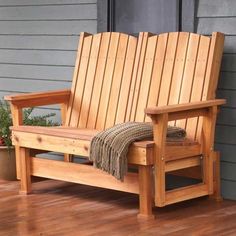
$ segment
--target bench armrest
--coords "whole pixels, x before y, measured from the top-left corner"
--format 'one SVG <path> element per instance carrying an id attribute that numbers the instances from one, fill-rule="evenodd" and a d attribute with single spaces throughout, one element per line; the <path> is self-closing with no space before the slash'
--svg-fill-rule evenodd
<path id="1" fill-rule="evenodd" d="M 64 90 L 59 90 L 43 92 L 30 93 L 26 94 L 19 94 L 7 96 L 3 98 L 19 108 L 23 108 L 30 107 L 48 105 L 66 103 L 70 100 L 69 99 L 71 91 L 68 89 Z"/>
<path id="2" fill-rule="evenodd" d="M 182 119 L 187 118 L 205 115 L 207 112 L 209 108 L 216 106 L 222 105 L 226 103 L 226 99 L 216 99 L 212 100 L 196 102 L 192 102 L 183 104 L 170 105 L 157 107 L 150 107 L 145 109 L 145 113 L 152 118 L 153 118 L 159 115 L 168 114 L 168 120 Z"/>
<path id="3" fill-rule="evenodd" d="M 153 115 L 157 114 L 170 113 L 182 111 L 195 110 L 195 109 L 206 108 L 208 107 L 221 105 L 226 103 L 226 100 L 224 99 L 215 99 L 213 100 L 203 101 L 186 103 L 182 104 L 169 105 L 157 107 L 149 107 L 145 109 L 145 113 L 148 115 Z"/>

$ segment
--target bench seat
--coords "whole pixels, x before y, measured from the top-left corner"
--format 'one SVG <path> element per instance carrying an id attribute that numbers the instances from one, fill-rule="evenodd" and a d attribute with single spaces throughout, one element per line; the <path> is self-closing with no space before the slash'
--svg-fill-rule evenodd
<path id="1" fill-rule="evenodd" d="M 21 126 L 12 128 L 12 137 L 14 145 L 18 145 L 22 147 L 65 153 L 82 156 L 87 158 L 89 154 L 89 150 L 91 139 L 99 132 L 98 130 L 67 127 L 63 126 L 55 127 L 22 126 Z M 190 139 L 187 139 L 183 141 L 167 142 L 166 145 L 166 160 L 172 161 L 186 158 L 190 155 L 199 156 L 201 155 L 201 146 L 197 142 Z M 153 153 L 154 149 L 154 141 L 150 140 L 145 141 L 141 141 L 135 142 L 131 145 L 128 155 L 128 160 L 129 164 L 146 165 L 154 165 L 154 157 Z M 190 163 L 194 166 L 200 162 L 198 161 Z M 185 164 L 183 168 L 187 168 Z M 173 170 L 173 167 L 170 169 Z M 188 165 L 189 168 L 189 160 Z"/>

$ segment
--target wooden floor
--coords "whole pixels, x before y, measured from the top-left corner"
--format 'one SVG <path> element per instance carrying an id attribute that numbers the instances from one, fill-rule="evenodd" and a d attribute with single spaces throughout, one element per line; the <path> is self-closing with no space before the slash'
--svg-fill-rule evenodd
<path id="1" fill-rule="evenodd" d="M 156 219 L 154 220 L 141 221 L 136 218 L 138 211 L 138 198 L 136 195 L 107 190 L 57 181 L 49 180 L 37 182 L 33 184 L 34 194 L 27 196 L 22 196 L 18 195 L 19 182 L 14 182 L 0 181 L 0 236 L 34 236 L 63 235 L 74 236 L 101 235 L 105 236 L 128 235 L 179 235 L 183 236 L 194 235 L 236 235 L 236 202 L 230 201 L 225 201 L 218 203 L 206 198 L 202 198 L 170 206 L 160 209 L 155 209 Z"/>

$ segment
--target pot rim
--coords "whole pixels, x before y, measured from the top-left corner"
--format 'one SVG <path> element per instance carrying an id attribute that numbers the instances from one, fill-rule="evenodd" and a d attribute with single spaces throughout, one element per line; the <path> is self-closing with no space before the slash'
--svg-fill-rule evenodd
<path id="1" fill-rule="evenodd" d="M 7 146 L 0 146 L 0 150 L 3 150 L 8 149 L 8 147 Z M 9 147 L 10 149 L 14 149 L 14 146 L 10 146 L 12 147 Z"/>

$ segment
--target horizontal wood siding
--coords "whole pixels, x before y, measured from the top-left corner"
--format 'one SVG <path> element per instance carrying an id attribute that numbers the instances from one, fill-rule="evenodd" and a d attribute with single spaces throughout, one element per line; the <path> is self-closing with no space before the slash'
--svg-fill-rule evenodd
<path id="1" fill-rule="evenodd" d="M 198 0 L 196 6 L 196 11 L 195 28 L 196 32 L 209 35 L 214 31 L 220 31 L 226 34 L 224 53 L 219 84 L 217 93 L 217 97 L 227 99 L 227 104 L 222 108 L 218 118 L 216 132 L 216 149 L 221 151 L 221 165 L 222 187 L 222 193 L 225 198 L 236 199 L 236 125 L 236 26 L 236 0 Z"/>
<path id="2" fill-rule="evenodd" d="M 221 183 L 222 189 L 222 193 L 223 197 L 227 199 L 231 199 L 235 200 L 236 198 L 236 181 L 232 180 L 233 181 L 229 180 L 226 180 L 222 179 Z"/>
<path id="3" fill-rule="evenodd" d="M 47 5 L 62 5 L 60 4 L 66 5 L 73 4 L 71 5 L 82 4 L 90 4 L 95 3 L 98 1 L 96 0 L 39 0 L 35 1 L 29 0 L 0 0 L 0 6 L 6 7 L 7 6 L 11 7 L 20 6 L 30 6 Z"/>
<path id="4" fill-rule="evenodd" d="M 9 94 L 36 91 L 70 88 L 80 32 L 83 31 L 94 33 L 97 31 L 97 0 L 39 0 L 35 1 L 27 0 L 0 0 L 0 97 Z M 57 105 L 52 107 L 40 108 L 35 109 L 35 114 L 52 112 L 56 112 L 59 119 L 59 113 Z"/>

